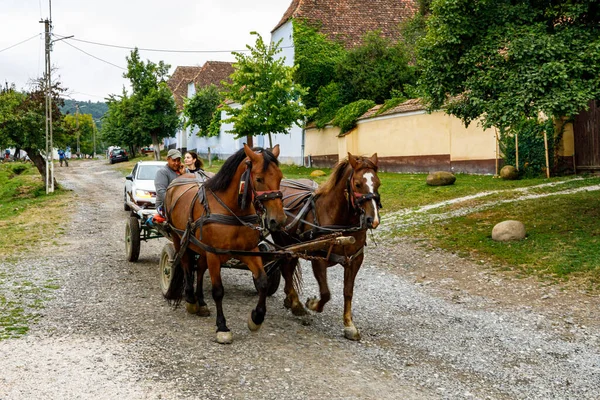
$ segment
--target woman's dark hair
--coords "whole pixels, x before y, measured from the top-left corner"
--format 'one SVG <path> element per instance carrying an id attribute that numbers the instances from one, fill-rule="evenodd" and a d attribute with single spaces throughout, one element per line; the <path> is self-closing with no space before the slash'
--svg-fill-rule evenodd
<path id="1" fill-rule="evenodd" d="M 194 167 L 195 169 L 199 169 L 203 167 L 203 163 L 201 159 L 198 156 L 197 152 L 193 151 L 194 150 L 190 150 L 185 153 L 189 153 L 195 161 L 194 162 Z"/>

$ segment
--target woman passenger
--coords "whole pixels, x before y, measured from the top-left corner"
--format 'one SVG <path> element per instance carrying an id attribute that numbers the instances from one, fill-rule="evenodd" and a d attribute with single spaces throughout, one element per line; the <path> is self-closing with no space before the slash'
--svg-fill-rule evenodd
<path id="1" fill-rule="evenodd" d="M 197 173 L 202 171 L 203 164 L 197 153 L 194 151 L 187 151 L 184 156 L 184 160 L 183 160 L 185 168 L 188 173 Z"/>

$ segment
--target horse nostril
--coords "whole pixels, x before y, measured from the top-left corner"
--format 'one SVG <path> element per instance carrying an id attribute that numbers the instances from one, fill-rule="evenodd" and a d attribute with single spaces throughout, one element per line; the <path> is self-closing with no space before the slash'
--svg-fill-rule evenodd
<path id="1" fill-rule="evenodd" d="M 271 230 L 277 230 L 281 227 L 282 223 L 281 225 L 275 218 L 269 220 L 269 226 Z"/>
<path id="2" fill-rule="evenodd" d="M 374 221 L 373 217 L 368 217 L 367 216 L 366 221 L 368 225 L 372 225 L 373 221 Z"/>

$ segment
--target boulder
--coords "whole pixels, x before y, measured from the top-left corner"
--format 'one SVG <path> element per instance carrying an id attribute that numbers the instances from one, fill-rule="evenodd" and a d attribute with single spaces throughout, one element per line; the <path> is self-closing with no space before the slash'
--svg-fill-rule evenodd
<path id="1" fill-rule="evenodd" d="M 514 166 L 507 165 L 502 168 L 500 172 L 500 176 L 502 179 L 509 180 L 514 180 L 518 179 L 519 175 L 519 173 Z"/>
<path id="2" fill-rule="evenodd" d="M 320 170 L 315 170 L 311 172 L 310 176 L 314 177 L 318 177 L 326 175 L 326 173 L 324 171 Z"/>
<path id="3" fill-rule="evenodd" d="M 431 172 L 427 177 L 426 184 L 432 186 L 439 186 L 452 185 L 456 181 L 456 177 L 452 173 L 444 171 L 438 171 L 436 172 Z"/>
<path id="4" fill-rule="evenodd" d="M 525 226 L 522 222 L 514 220 L 506 220 L 495 225 L 492 231 L 492 239 L 496 241 L 503 241 L 521 240 L 525 238 L 526 234 Z"/>

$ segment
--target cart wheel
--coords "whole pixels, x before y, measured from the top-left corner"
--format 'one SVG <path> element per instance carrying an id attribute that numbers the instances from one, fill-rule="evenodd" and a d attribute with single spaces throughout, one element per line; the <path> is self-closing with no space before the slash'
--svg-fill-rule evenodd
<path id="1" fill-rule="evenodd" d="M 171 283 L 173 266 L 172 265 L 174 258 L 175 260 L 176 254 L 175 249 L 172 243 L 167 243 L 163 248 L 160 258 L 159 267 L 159 278 L 160 288 L 163 295 L 165 295 Z"/>
<path id="2" fill-rule="evenodd" d="M 124 192 L 124 211 L 130 211 L 131 209 L 129 205 L 127 203 L 127 194 L 125 190 Z"/>
<path id="3" fill-rule="evenodd" d="M 139 256 L 141 243 L 140 238 L 140 226 L 137 217 L 131 216 L 128 221 L 126 228 L 125 236 L 126 252 L 128 261 L 133 262 L 137 261 Z"/>

